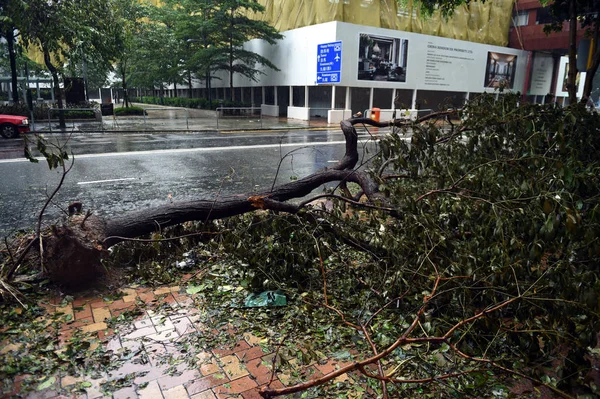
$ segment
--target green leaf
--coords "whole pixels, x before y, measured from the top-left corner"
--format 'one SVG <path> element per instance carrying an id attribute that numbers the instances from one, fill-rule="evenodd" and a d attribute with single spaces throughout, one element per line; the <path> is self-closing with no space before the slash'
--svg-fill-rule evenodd
<path id="1" fill-rule="evenodd" d="M 193 295 L 197 293 L 202 291 L 203 289 L 203 287 L 201 286 L 188 286 L 187 290 L 186 288 L 186 293 Z"/>
<path id="2" fill-rule="evenodd" d="M 53 376 L 48 378 L 37 386 L 36 389 L 37 391 L 41 391 L 47 389 L 53 385 L 56 381 L 56 378 Z"/>

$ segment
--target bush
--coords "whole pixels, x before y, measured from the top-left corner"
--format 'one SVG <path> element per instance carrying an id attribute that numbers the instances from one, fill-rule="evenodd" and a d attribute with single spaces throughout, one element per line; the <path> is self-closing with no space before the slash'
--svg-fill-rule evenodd
<path id="1" fill-rule="evenodd" d="M 144 109 L 140 107 L 135 106 L 131 106 L 129 107 L 125 107 L 115 108 L 113 113 L 117 116 L 141 116 L 145 114 Z"/>
<path id="2" fill-rule="evenodd" d="M 64 111 L 66 119 L 91 119 L 95 118 L 94 111 L 69 111 L 69 108 L 89 108 L 98 109 L 98 103 L 89 102 L 82 104 L 68 104 Z M 26 104 L 24 103 L 17 103 L 19 104 L 3 105 L 5 106 L 0 105 L 0 114 L 15 115 L 31 117 L 31 113 Z M 34 106 L 33 113 L 35 120 L 47 120 L 50 108 L 55 108 L 55 105 L 50 105 L 43 103 L 45 104 L 38 104 Z M 50 117 L 54 119 L 58 118 L 58 109 L 52 109 Z"/>

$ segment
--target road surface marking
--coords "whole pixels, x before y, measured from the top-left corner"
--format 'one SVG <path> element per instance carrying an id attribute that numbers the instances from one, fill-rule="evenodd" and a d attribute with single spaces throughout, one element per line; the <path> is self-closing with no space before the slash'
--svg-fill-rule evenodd
<path id="1" fill-rule="evenodd" d="M 137 151 L 89 154 L 74 155 L 76 159 L 92 158 L 111 157 L 139 156 L 144 155 L 169 154 L 203 152 L 209 152 L 233 150 L 245 150 L 269 148 L 275 149 L 289 147 L 303 147 L 346 144 L 345 140 L 339 141 L 316 142 L 302 143 L 293 143 L 271 144 L 240 146 L 207 147 L 199 148 L 171 149 Z M 1 163 L 31 162 L 23 158 L 18 159 L 12 159 L 0 160 Z M 361 144 L 379 140 L 359 140 L 358 143 Z M 44 161 L 44 157 L 36 157 L 37 160 Z"/>
<path id="2" fill-rule="evenodd" d="M 118 178 L 116 179 L 111 179 L 103 180 L 91 181 L 79 182 L 77 183 L 78 185 L 93 184 L 111 182 L 124 181 L 133 180 L 137 180 L 137 178 Z"/>

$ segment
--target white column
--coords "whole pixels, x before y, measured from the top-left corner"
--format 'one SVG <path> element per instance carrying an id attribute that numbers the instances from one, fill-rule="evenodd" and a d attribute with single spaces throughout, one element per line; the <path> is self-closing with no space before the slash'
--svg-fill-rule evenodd
<path id="1" fill-rule="evenodd" d="M 464 103 L 467 103 L 469 100 L 470 96 L 470 92 L 467 92 L 465 95 Z"/>
<path id="2" fill-rule="evenodd" d="M 336 93 L 336 86 L 334 85 L 332 85 L 331 100 L 331 109 L 335 109 Z"/>
<path id="3" fill-rule="evenodd" d="M 413 95 L 412 100 L 411 109 L 415 109 L 416 108 L 417 96 L 417 89 L 414 89 L 413 91 Z"/>
<path id="4" fill-rule="evenodd" d="M 309 107 L 309 87 L 307 86 L 305 86 L 305 103 L 304 107 L 307 108 Z"/>
<path id="5" fill-rule="evenodd" d="M 369 109 L 373 109 L 373 105 L 374 89 L 373 87 L 370 88 L 369 101 Z"/>
<path id="6" fill-rule="evenodd" d="M 290 85 L 289 88 L 289 106 L 293 106 L 294 105 L 293 96 L 293 86 Z"/>
<path id="7" fill-rule="evenodd" d="M 254 100 L 254 96 L 255 88 L 253 87 L 252 86 L 250 90 L 251 102 L 251 106 L 254 107 L 255 105 Z"/>
<path id="8" fill-rule="evenodd" d="M 265 103 L 265 86 L 262 86 L 261 89 L 261 104 Z"/>
<path id="9" fill-rule="evenodd" d="M 347 109 L 351 110 L 351 88 L 349 85 L 346 89 L 345 105 L 345 109 Z"/>
<path id="10" fill-rule="evenodd" d="M 394 88 L 392 92 L 392 98 L 391 105 L 391 109 L 395 109 L 396 108 L 395 105 L 396 92 L 396 88 Z"/>
<path id="11" fill-rule="evenodd" d="M 274 86 L 274 105 L 278 105 L 278 86 Z"/>

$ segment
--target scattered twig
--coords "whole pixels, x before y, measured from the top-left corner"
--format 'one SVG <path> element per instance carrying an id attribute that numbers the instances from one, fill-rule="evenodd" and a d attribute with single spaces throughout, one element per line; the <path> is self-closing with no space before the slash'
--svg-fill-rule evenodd
<path id="1" fill-rule="evenodd" d="M 289 335 L 285 335 L 282 339 L 278 345 L 273 357 L 272 362 L 272 371 L 269 383 L 266 385 L 268 386 L 274 381 L 276 369 L 276 363 L 277 357 L 281 348 L 286 340 L 288 336 Z"/>
<path id="2" fill-rule="evenodd" d="M 196 233 L 192 233 L 184 235 L 174 237 L 158 239 L 148 239 L 132 238 L 117 236 L 111 236 L 104 238 L 103 243 L 110 240 L 117 239 L 121 241 L 142 242 L 148 243 L 170 241 L 177 240 L 190 237 L 206 235 L 216 235 L 223 234 L 223 232 L 200 232 Z"/>

